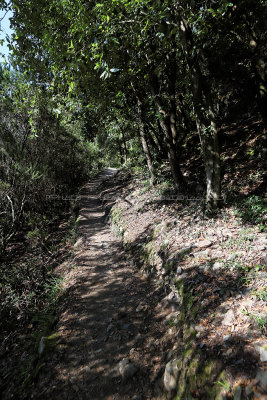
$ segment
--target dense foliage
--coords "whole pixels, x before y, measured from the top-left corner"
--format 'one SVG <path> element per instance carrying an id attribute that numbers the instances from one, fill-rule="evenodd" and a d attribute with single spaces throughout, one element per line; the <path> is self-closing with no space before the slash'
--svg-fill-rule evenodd
<path id="1" fill-rule="evenodd" d="M 156 157 L 162 159 L 167 156 L 176 186 L 184 190 L 186 183 L 180 168 L 180 156 L 185 137 L 196 129 L 199 133 L 206 173 L 206 201 L 208 210 L 216 209 L 220 202 L 221 187 L 220 154 L 218 140 L 218 129 L 225 117 L 237 112 L 251 112 L 256 109 L 263 114 L 266 106 L 265 61 L 265 41 L 264 24 L 266 13 L 266 2 L 247 0 L 235 3 L 223 0 L 199 2 L 149 1 L 106 1 L 102 3 L 83 2 L 79 0 L 39 2 L 37 7 L 33 1 L 14 1 L 9 4 L 14 13 L 12 23 L 15 33 L 13 43 L 14 59 L 36 80 L 43 81 L 65 93 L 83 94 L 86 103 L 93 103 L 98 109 L 99 117 L 106 121 L 112 119 L 125 133 L 127 122 L 132 119 L 137 123 L 136 127 L 151 176 L 151 183 L 155 181 L 156 170 L 153 162 Z M 114 118 L 114 111 L 119 109 L 119 119 Z M 137 136 L 135 131 L 131 136 Z M 107 128 L 105 134 L 109 135 Z"/>
<path id="2" fill-rule="evenodd" d="M 34 231 L 48 219 L 56 203 L 51 200 L 51 195 L 66 196 L 72 194 L 75 190 L 88 176 L 88 172 L 92 166 L 92 157 L 97 151 L 97 145 L 88 141 L 84 126 L 85 118 L 81 110 L 80 103 L 72 99 L 58 98 L 49 94 L 44 86 L 30 85 L 24 78 L 22 74 L 3 69 L 2 73 L 1 126 L 1 162 L 0 166 L 1 176 L 1 220 L 0 235 L 1 252 L 5 249 L 7 244 L 14 236 L 22 226 L 29 226 L 29 229 Z"/>

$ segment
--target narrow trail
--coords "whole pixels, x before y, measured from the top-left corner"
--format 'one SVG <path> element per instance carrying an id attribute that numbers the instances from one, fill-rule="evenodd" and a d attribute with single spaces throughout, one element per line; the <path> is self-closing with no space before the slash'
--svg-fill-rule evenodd
<path id="1" fill-rule="evenodd" d="M 79 247 L 75 259 L 77 266 L 59 317 L 59 321 L 55 330 L 61 335 L 58 344 L 59 348 L 44 365 L 37 381 L 31 391 L 31 398 L 38 399 L 124 400 L 163 399 L 158 388 L 155 392 L 156 383 L 161 375 L 166 348 L 170 345 L 163 337 L 166 333 L 166 329 L 155 309 L 157 304 L 163 295 L 153 284 L 139 274 L 127 258 L 119 241 L 104 222 L 105 217 L 101 202 L 98 197 L 98 189 L 103 181 L 113 176 L 115 171 L 108 168 L 84 187 L 81 194 L 80 209 Z M 136 368 L 136 372 L 127 378 L 121 375 L 118 366 L 125 357 Z"/>

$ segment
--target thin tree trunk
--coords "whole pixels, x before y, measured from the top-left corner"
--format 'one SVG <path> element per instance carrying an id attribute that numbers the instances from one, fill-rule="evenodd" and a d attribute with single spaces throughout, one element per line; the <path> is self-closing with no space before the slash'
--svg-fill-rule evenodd
<path id="1" fill-rule="evenodd" d="M 199 133 L 205 167 L 206 177 L 206 208 L 208 212 L 214 212 L 218 207 L 220 202 L 221 184 L 220 159 L 218 138 L 217 129 L 215 122 L 211 120 L 210 127 L 210 132 L 207 133 L 206 126 L 202 124 L 200 120 L 197 116 L 197 126 Z"/>
<path id="2" fill-rule="evenodd" d="M 242 14 L 242 18 L 244 19 L 246 26 L 248 34 L 249 32 L 250 42 L 250 46 L 252 50 L 251 64 L 253 73 L 255 77 L 257 94 L 256 99 L 260 112 L 264 122 L 266 123 L 267 118 L 266 114 L 267 104 L 267 93 L 266 76 L 265 71 L 266 73 L 266 63 L 261 55 L 259 50 L 259 46 L 256 32 L 254 30 L 246 14 Z"/>
<path id="3" fill-rule="evenodd" d="M 121 127 L 122 137 L 123 145 L 124 155 L 124 159 L 126 163 L 128 156 L 128 154 L 127 147 L 124 133 L 123 129 Z"/>
<path id="4" fill-rule="evenodd" d="M 157 121 L 158 131 L 155 129 L 151 123 L 148 123 L 148 125 L 153 132 L 154 134 L 156 143 L 158 147 L 159 156 L 163 159 L 169 158 L 168 157 L 167 150 L 165 144 L 164 138 L 158 119 Z"/>
<path id="5" fill-rule="evenodd" d="M 141 120 L 139 115 L 138 119 L 139 121 L 139 131 L 142 145 L 149 171 L 150 171 L 150 184 L 153 185 L 155 184 L 155 173 L 153 165 L 151 156 L 148 145 L 146 139 L 145 134 L 144 125 Z"/>
<path id="6" fill-rule="evenodd" d="M 137 116 L 139 128 L 139 132 L 142 145 L 150 175 L 150 184 L 154 186 L 155 180 L 155 172 L 153 164 L 151 155 L 146 138 L 145 131 L 145 126 L 143 114 L 143 104 L 140 98 L 137 90 L 133 84 L 132 82 L 131 84 L 133 89 L 136 97 L 137 103 Z"/>
<path id="7" fill-rule="evenodd" d="M 124 161 L 120 163 L 122 164 L 126 162 L 128 157 L 128 152 L 127 148 L 126 141 L 123 129 L 120 124 L 117 118 L 115 117 L 117 124 L 120 129 L 122 136 L 122 140 L 123 146 L 121 145 L 121 141 L 119 140 L 120 151 L 121 159 L 125 160 Z"/>
<path id="8" fill-rule="evenodd" d="M 148 124 L 146 124 L 145 127 L 146 137 L 151 146 L 155 149 L 156 152 L 160 152 L 161 149 L 159 147 L 151 133 L 148 128 Z"/>
<path id="9" fill-rule="evenodd" d="M 176 68 L 177 70 L 176 55 L 176 48 L 175 41 L 176 40 L 172 39 L 172 47 L 171 51 L 168 56 L 168 66 L 167 70 L 168 86 L 170 106 L 169 110 L 170 129 L 174 146 L 177 148 L 178 137 L 177 126 L 176 103 L 176 83 L 177 75 Z"/>
<path id="10" fill-rule="evenodd" d="M 120 139 L 118 137 L 118 142 L 120 157 L 120 164 L 123 165 L 124 163 L 123 153 Z"/>
<path id="11" fill-rule="evenodd" d="M 181 21 L 181 36 L 185 55 L 190 73 L 194 110 L 196 117 L 197 128 L 199 134 L 205 167 L 206 177 L 206 208 L 208 212 L 215 212 L 219 206 L 221 195 L 221 183 L 220 160 L 218 137 L 218 132 L 215 118 L 214 105 L 212 101 L 211 90 L 209 89 L 209 85 L 206 79 L 203 75 L 197 58 L 192 56 L 193 40 L 192 32 L 185 21 Z"/>
<path id="12" fill-rule="evenodd" d="M 161 98 L 159 94 L 158 85 L 158 80 L 155 75 L 151 80 L 151 88 L 155 103 L 157 107 L 158 111 L 162 117 L 159 121 L 160 126 L 164 135 L 165 142 L 168 154 L 168 158 L 170 163 L 171 170 L 175 185 L 180 189 L 183 189 L 185 185 L 185 181 L 180 169 L 179 160 L 177 155 L 176 146 L 176 136 L 175 118 L 170 112 L 166 111 L 165 107 Z"/>

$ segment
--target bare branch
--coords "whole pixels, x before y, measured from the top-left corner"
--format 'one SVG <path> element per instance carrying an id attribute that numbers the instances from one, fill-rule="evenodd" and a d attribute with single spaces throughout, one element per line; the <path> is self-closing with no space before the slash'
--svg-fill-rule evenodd
<path id="1" fill-rule="evenodd" d="M 1 23 L 7 14 L 9 10 L 7 10 L 2 18 L 0 18 L 0 23 Z M 1 30 L 1 25 L 0 28 Z"/>
<path id="2" fill-rule="evenodd" d="M 15 215 L 14 210 L 13 203 L 9 195 L 7 193 L 6 196 L 11 206 L 12 216 L 12 221 L 13 221 L 12 225 L 14 225 L 15 219 Z"/>

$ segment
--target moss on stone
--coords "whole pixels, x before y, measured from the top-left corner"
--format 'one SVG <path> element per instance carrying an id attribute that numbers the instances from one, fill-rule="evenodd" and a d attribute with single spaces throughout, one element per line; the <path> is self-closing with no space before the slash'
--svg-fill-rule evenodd
<path id="1" fill-rule="evenodd" d="M 46 340 L 47 342 L 52 344 L 54 341 L 59 339 L 60 335 L 60 333 L 58 332 L 56 332 L 50 335 L 51 336 L 46 337 Z"/>
<path id="2" fill-rule="evenodd" d="M 152 239 L 155 239 L 160 231 L 162 227 L 162 224 L 158 224 L 154 226 L 154 229 L 152 235 Z"/>
<path id="3" fill-rule="evenodd" d="M 196 332 L 192 327 L 192 323 L 196 318 L 203 306 L 195 302 L 195 298 L 187 288 L 183 279 L 177 279 L 173 281 L 181 299 L 181 307 L 180 312 L 177 318 L 177 323 L 182 333 L 182 339 L 180 356 L 177 365 L 179 372 L 177 379 L 177 383 L 176 400 L 186 400 L 193 399 L 196 392 L 199 388 L 204 388 L 205 396 L 205 400 L 221 400 L 228 384 L 225 372 L 220 372 L 219 362 L 215 360 L 211 360 L 207 361 L 202 357 L 202 353 L 197 350 L 195 342 Z M 127 230 L 127 225 L 123 224 L 123 212 L 119 209 L 112 209 L 112 220 L 115 225 L 124 231 L 124 244 L 126 249 L 141 260 L 143 265 L 141 269 L 145 271 L 149 268 L 153 267 L 156 259 L 158 246 L 155 241 L 161 231 L 166 228 L 161 223 L 154 226 L 152 236 L 149 237 L 146 244 L 140 248 L 132 245 L 131 236 Z M 176 261 L 175 258 L 187 255 L 187 248 L 186 251 L 181 254 L 176 252 L 170 255 L 169 260 L 162 265 L 167 271 L 172 272 Z M 160 249 L 164 251 L 170 242 L 166 240 L 161 244 Z"/>
<path id="4" fill-rule="evenodd" d="M 199 367 L 200 363 L 199 358 L 199 354 L 196 354 L 194 358 L 192 358 L 188 366 L 187 372 L 189 375 L 189 376 L 193 375 L 195 377 L 197 375 L 197 371 Z"/>
<path id="5" fill-rule="evenodd" d="M 199 312 L 199 308 L 198 306 L 194 306 L 193 308 L 192 306 L 191 313 L 191 319 L 194 320 L 195 320 L 195 319 Z"/>
<path id="6" fill-rule="evenodd" d="M 184 358 L 187 360 L 193 355 L 194 351 L 193 347 L 190 347 L 186 348 L 186 349 L 184 353 Z"/>
<path id="7" fill-rule="evenodd" d="M 184 291 L 184 285 L 182 280 L 175 280 L 175 285 L 178 291 L 178 292 L 182 299 L 183 301 Z"/>
<path id="8" fill-rule="evenodd" d="M 204 379 L 205 379 L 210 376 L 211 372 L 213 371 L 216 366 L 215 367 L 215 362 L 212 360 L 208 362 L 205 366 L 203 370 L 203 374 L 202 375 Z"/>
<path id="9" fill-rule="evenodd" d="M 226 372 L 223 370 L 220 374 L 217 381 L 212 387 L 209 392 L 211 399 L 218 400 L 223 400 L 224 396 L 224 394 L 230 390 L 230 385 L 226 377 Z"/>
<path id="10" fill-rule="evenodd" d="M 154 245 L 153 239 L 144 246 L 143 253 L 143 257 L 145 260 L 147 264 L 154 265 L 156 252 Z"/>
<path id="11" fill-rule="evenodd" d="M 187 342 L 192 342 L 193 339 L 195 339 L 196 333 L 196 331 L 191 327 L 186 327 L 184 330 L 183 335 L 183 339 Z"/>
<path id="12" fill-rule="evenodd" d="M 183 370 L 181 372 L 180 377 L 177 388 L 177 397 L 174 398 L 177 400 L 182 400 L 184 399 L 184 395 L 186 388 L 186 371 L 184 367 Z"/>

